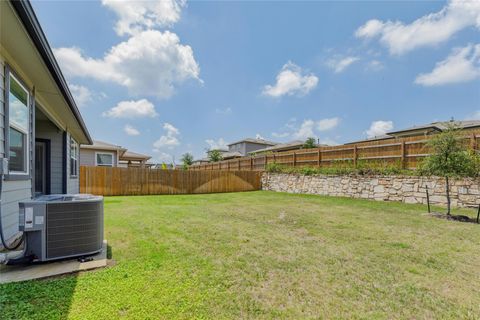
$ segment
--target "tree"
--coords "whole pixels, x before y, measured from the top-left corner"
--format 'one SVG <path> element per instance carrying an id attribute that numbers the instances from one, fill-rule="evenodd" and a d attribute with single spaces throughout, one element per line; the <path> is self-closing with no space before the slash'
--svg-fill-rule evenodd
<path id="1" fill-rule="evenodd" d="M 423 174 L 441 176 L 445 178 L 446 185 L 445 188 L 447 200 L 447 215 L 451 216 L 451 204 L 449 179 L 457 177 L 477 176 L 479 167 L 479 156 L 473 151 L 469 151 L 462 141 L 459 131 L 458 126 L 453 122 L 448 125 L 447 129 L 437 135 L 426 144 L 431 150 L 431 155 L 426 158 L 422 163 L 420 169 Z"/>
<path id="2" fill-rule="evenodd" d="M 192 154 L 188 153 L 184 153 L 186 154 L 183 154 L 181 160 L 183 164 L 183 168 L 186 169 L 193 164 L 193 162 L 194 158 Z"/>
<path id="3" fill-rule="evenodd" d="M 315 148 L 317 147 L 316 140 L 315 138 L 311 137 L 309 138 L 308 138 L 305 142 L 303 146 L 306 149 Z"/>
<path id="4" fill-rule="evenodd" d="M 209 161 L 213 162 L 217 162 L 222 160 L 223 158 L 221 152 L 218 150 L 210 150 L 208 153 L 208 157 Z"/>

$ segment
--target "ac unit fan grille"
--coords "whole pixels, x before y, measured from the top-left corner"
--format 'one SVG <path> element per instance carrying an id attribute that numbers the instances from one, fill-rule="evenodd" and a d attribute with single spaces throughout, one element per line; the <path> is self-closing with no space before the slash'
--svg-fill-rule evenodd
<path id="1" fill-rule="evenodd" d="M 87 203 L 83 202 L 60 203 L 47 204 L 46 226 L 47 230 L 47 259 L 59 258 L 97 251 L 101 249 L 103 241 L 103 204 L 100 202 Z"/>

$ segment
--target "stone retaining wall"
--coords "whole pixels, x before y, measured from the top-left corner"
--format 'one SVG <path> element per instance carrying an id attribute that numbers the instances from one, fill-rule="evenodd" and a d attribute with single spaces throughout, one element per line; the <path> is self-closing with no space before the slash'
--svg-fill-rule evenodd
<path id="1" fill-rule="evenodd" d="M 369 199 L 381 201 L 399 201 L 407 203 L 415 203 L 426 204 L 426 186 L 428 186 L 431 204 L 440 205 L 446 205 L 445 186 L 445 179 L 436 177 L 394 176 L 341 176 L 319 175 L 309 176 L 294 174 L 264 173 L 262 177 L 262 189 L 266 190 L 282 192 L 336 196 Z M 465 178 L 451 181 L 451 192 L 452 206 L 461 207 L 471 207 L 480 205 L 480 179 Z"/>

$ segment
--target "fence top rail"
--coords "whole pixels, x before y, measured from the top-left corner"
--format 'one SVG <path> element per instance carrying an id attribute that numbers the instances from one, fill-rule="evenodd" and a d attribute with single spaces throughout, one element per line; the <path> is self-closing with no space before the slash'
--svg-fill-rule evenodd
<path id="1" fill-rule="evenodd" d="M 382 148 L 396 146 L 400 146 L 402 145 L 401 141 L 400 143 L 393 143 L 378 145 L 371 145 L 361 146 L 357 146 L 357 149 L 367 149 Z"/>
<path id="2" fill-rule="evenodd" d="M 413 137 L 392 138 L 383 141 L 359 142 L 347 145 L 331 146 L 326 146 L 310 149 L 303 149 L 252 155 L 240 158 L 222 161 L 225 167 L 229 163 L 230 169 L 234 169 L 238 166 L 247 169 L 250 165 L 250 169 L 265 169 L 267 164 L 273 162 L 278 163 L 295 165 L 295 163 L 312 162 L 316 161 L 318 165 L 323 162 L 327 162 L 351 160 L 368 160 L 398 158 L 402 158 L 402 165 L 406 158 L 420 158 L 430 155 L 424 149 L 431 136 L 415 136 Z M 479 131 L 465 133 L 460 139 L 471 140 L 470 146 L 476 149 L 478 146 L 476 139 L 480 137 Z M 205 169 L 210 170 L 215 169 L 213 164 L 204 164 L 195 168 L 199 170 Z M 399 147 L 396 153 L 392 155 L 393 147 Z M 409 161 L 409 166 L 412 166 L 411 161 L 417 161 L 414 159 Z M 222 166 L 221 163 L 215 165 L 215 167 Z M 413 146 L 408 149 L 403 146 Z M 365 152 L 360 151 L 365 150 Z"/>

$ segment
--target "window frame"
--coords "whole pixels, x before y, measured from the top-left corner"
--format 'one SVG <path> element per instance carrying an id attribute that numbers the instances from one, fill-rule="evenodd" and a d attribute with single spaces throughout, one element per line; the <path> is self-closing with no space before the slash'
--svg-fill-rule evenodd
<path id="1" fill-rule="evenodd" d="M 95 152 L 95 166 L 106 167 L 114 167 L 115 165 L 115 153 L 111 152 Z M 98 154 L 103 155 L 111 155 L 112 157 L 112 161 L 111 165 L 101 164 L 98 163 L 98 160 L 97 155 L 100 155 Z"/>
<path id="2" fill-rule="evenodd" d="M 8 123 L 6 133 L 8 137 L 8 144 L 5 152 L 10 163 L 10 127 L 17 131 L 25 135 L 25 148 L 24 152 L 25 170 L 23 171 L 18 171 L 10 170 L 10 164 L 8 169 L 8 175 L 13 177 L 24 178 L 30 178 L 30 144 L 31 136 L 30 138 L 31 126 L 31 102 L 32 97 L 31 93 L 27 87 L 24 83 L 11 69 L 7 67 L 5 71 L 8 81 L 6 88 L 6 92 L 7 100 L 5 104 L 6 113 L 8 114 Z M 12 78 L 27 94 L 27 128 L 26 130 L 17 125 L 11 121 L 10 103 L 11 84 Z"/>
<path id="3" fill-rule="evenodd" d="M 69 169 L 69 173 L 71 178 L 77 178 L 79 173 L 79 145 L 71 136 L 70 138 L 70 142 L 69 161 L 70 159 L 69 164 L 70 168 Z M 76 173 L 72 174 L 72 160 L 74 160 L 75 164 L 75 172 Z M 75 147 L 75 157 L 72 156 L 72 146 Z"/>

